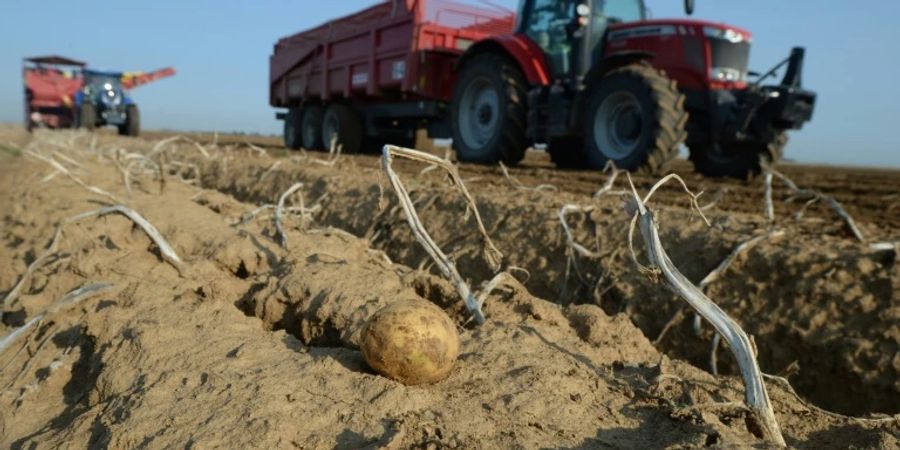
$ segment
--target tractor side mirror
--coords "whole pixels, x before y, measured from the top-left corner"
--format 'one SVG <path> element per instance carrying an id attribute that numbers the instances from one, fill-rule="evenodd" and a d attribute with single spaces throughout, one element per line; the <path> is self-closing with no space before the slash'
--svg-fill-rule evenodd
<path id="1" fill-rule="evenodd" d="M 685 0 L 684 4 L 685 12 L 688 15 L 692 15 L 694 11 L 695 4 L 694 0 Z"/>

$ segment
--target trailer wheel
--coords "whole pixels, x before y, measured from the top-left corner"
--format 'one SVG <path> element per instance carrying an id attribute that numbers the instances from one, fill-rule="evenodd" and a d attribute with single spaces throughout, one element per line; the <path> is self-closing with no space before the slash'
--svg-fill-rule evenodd
<path id="1" fill-rule="evenodd" d="M 515 165 L 523 159 L 528 146 L 525 133 L 526 115 L 526 81 L 519 68 L 505 57 L 489 53 L 476 56 L 462 67 L 451 104 L 450 119 L 454 146 L 457 151 L 458 159 L 465 162 L 494 163 L 501 161 L 509 165 Z"/>
<path id="2" fill-rule="evenodd" d="M 126 109 L 126 123 L 118 126 L 119 135 L 125 135 L 135 137 L 139 135 L 140 131 L 140 116 L 139 111 L 136 105 L 129 105 Z"/>
<path id="3" fill-rule="evenodd" d="M 620 168 L 633 171 L 643 167 L 657 173 L 672 159 L 676 156 L 686 136 L 685 126 L 689 117 L 684 108 L 684 95 L 678 91 L 675 81 L 668 78 L 661 72 L 647 65 L 637 64 L 613 70 L 601 79 L 590 95 L 584 115 L 583 129 L 585 154 L 588 166 L 594 169 L 602 169 L 610 160 Z"/>
<path id="4" fill-rule="evenodd" d="M 296 151 L 302 147 L 302 139 L 301 135 L 302 121 L 302 117 L 303 111 L 299 108 L 290 108 L 284 120 L 283 138 L 285 147 Z"/>
<path id="5" fill-rule="evenodd" d="M 301 122 L 301 136 L 302 146 L 308 150 L 324 150 L 321 131 L 322 127 L 324 112 L 324 108 L 318 105 L 312 105 L 304 107 Z"/>
<path id="6" fill-rule="evenodd" d="M 335 141 L 335 145 L 340 145 L 343 153 L 352 154 L 360 151 L 362 145 L 363 135 L 363 128 L 362 123 L 356 111 L 349 106 L 341 104 L 333 104 L 328 107 L 325 113 L 322 126 L 322 139 L 325 146 L 330 148 L 333 138 Z"/>
<path id="7" fill-rule="evenodd" d="M 567 137 L 563 138 L 551 138 L 547 144 L 547 151 L 553 163 L 559 168 L 577 169 L 586 167 L 586 159 L 583 147 L 583 140 L 578 137 Z"/>
<path id="8" fill-rule="evenodd" d="M 747 179 L 762 172 L 761 159 L 765 160 L 770 163 L 776 163 L 781 159 L 788 140 L 786 132 L 780 131 L 775 134 L 773 141 L 768 143 L 753 142 L 732 144 L 726 147 L 719 144 L 689 143 L 690 158 L 698 172 L 708 177 L 728 177 L 742 179 Z"/>
<path id="9" fill-rule="evenodd" d="M 87 103 L 83 103 L 80 107 L 78 113 L 78 127 L 83 128 L 89 130 L 94 130 L 96 127 L 96 110 L 93 104 Z"/>

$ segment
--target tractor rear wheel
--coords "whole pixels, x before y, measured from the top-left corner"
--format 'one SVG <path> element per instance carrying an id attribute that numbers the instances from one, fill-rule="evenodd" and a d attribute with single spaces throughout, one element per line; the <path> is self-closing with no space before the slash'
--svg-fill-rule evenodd
<path id="1" fill-rule="evenodd" d="M 78 116 L 78 127 L 83 128 L 89 130 L 94 130 L 96 127 L 96 110 L 93 104 L 88 103 L 84 103 L 79 107 Z"/>
<path id="2" fill-rule="evenodd" d="M 139 135 L 140 131 L 140 114 L 136 105 L 129 105 L 126 109 L 126 123 L 118 126 L 118 131 L 120 135 L 125 135 L 135 137 Z"/>
<path id="3" fill-rule="evenodd" d="M 551 138 L 547 144 L 547 151 L 553 163 L 559 168 L 577 169 L 586 167 L 586 158 L 583 149 L 583 140 L 578 137 L 567 137 L 563 138 Z"/>
<path id="4" fill-rule="evenodd" d="M 302 145 L 301 131 L 302 125 L 301 121 L 303 112 L 300 108 L 290 108 L 284 120 L 283 138 L 285 147 L 289 149 L 296 150 L 300 149 Z"/>
<path id="5" fill-rule="evenodd" d="M 788 140 L 786 132 L 778 131 L 770 143 L 753 142 L 732 144 L 726 147 L 719 144 L 697 143 L 689 143 L 690 158 L 698 172 L 708 177 L 728 177 L 742 179 L 747 179 L 762 172 L 761 160 L 774 164 L 781 159 Z"/>
<path id="6" fill-rule="evenodd" d="M 588 167 L 601 170 L 610 160 L 620 168 L 632 171 L 645 167 L 652 172 L 658 172 L 672 159 L 677 156 L 680 146 L 686 138 L 685 126 L 689 117 L 684 108 L 684 96 L 677 88 L 676 83 L 661 72 L 647 65 L 639 64 L 615 69 L 602 78 L 589 96 L 583 120 L 584 149 Z"/>
<path id="7" fill-rule="evenodd" d="M 335 145 L 341 146 L 342 153 L 351 154 L 359 152 L 361 148 L 363 139 L 363 126 L 359 116 L 355 110 L 349 106 L 341 104 L 332 104 L 327 109 L 324 116 L 322 126 L 322 140 L 325 146 L 330 148 L 333 140 Z"/>
<path id="8" fill-rule="evenodd" d="M 464 162 L 491 163 L 503 162 L 508 165 L 515 165 L 523 159 L 528 146 L 525 129 L 526 119 L 526 81 L 519 68 L 507 58 L 495 54 L 485 53 L 474 57 L 462 67 L 449 110 L 453 142 L 459 160 Z"/>
<path id="9" fill-rule="evenodd" d="M 323 150 L 324 146 L 322 140 L 322 125 L 324 113 L 324 108 L 318 105 L 312 105 L 304 107 L 302 115 L 300 134 L 303 148 L 310 150 Z"/>

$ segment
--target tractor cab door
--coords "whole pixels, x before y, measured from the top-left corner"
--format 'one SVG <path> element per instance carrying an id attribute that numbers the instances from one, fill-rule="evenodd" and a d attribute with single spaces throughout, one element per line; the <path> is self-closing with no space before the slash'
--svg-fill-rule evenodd
<path id="1" fill-rule="evenodd" d="M 520 32 L 525 34 L 543 50 L 553 79 L 567 78 L 573 74 L 574 54 L 578 47 L 574 41 L 574 35 L 577 30 L 577 7 L 583 0 L 527 0 L 522 2 L 522 10 L 520 14 Z"/>

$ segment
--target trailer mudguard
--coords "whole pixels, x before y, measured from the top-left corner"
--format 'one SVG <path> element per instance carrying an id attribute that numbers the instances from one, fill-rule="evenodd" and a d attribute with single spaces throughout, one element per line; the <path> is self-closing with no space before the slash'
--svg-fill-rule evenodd
<path id="1" fill-rule="evenodd" d="M 548 85 L 550 81 L 550 73 L 542 50 L 527 36 L 520 34 L 502 35 L 482 40 L 469 47 L 457 63 L 457 68 L 462 67 L 469 59 L 478 54 L 485 53 L 496 53 L 505 55 L 517 62 L 528 82 L 532 85 Z"/>

